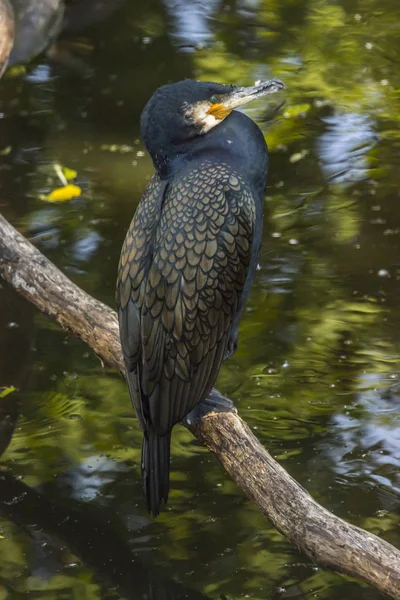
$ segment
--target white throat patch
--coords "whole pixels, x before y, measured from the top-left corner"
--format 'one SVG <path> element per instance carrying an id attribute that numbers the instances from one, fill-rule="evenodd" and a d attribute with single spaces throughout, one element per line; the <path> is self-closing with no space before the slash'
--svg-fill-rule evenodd
<path id="1" fill-rule="evenodd" d="M 221 119 L 217 119 L 214 115 L 208 112 L 210 108 L 210 104 L 207 102 L 199 102 L 192 108 L 188 112 L 191 118 L 200 128 L 202 133 L 206 133 L 220 123 L 221 123 Z"/>

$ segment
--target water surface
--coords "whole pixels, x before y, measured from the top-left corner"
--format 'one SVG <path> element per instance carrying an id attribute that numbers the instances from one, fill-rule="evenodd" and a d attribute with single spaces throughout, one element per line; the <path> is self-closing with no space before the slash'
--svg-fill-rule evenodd
<path id="1" fill-rule="evenodd" d="M 0 201 L 2 213 L 80 286 L 113 307 L 117 262 L 124 235 L 153 167 L 139 137 L 139 115 L 146 101 L 158 85 L 188 77 L 247 85 L 272 76 L 286 81 L 285 105 L 280 108 L 259 102 L 245 109 L 264 131 L 270 147 L 270 176 L 265 201 L 266 216 L 260 269 L 240 329 L 239 350 L 220 372 L 218 389 L 233 399 L 241 415 L 273 455 L 324 507 L 400 547 L 400 418 L 399 414 L 400 296 L 399 98 L 400 10 L 397 0 L 346 0 L 331 2 L 316 0 L 177 2 L 119 2 L 114 12 L 80 11 L 70 14 L 68 25 L 47 54 L 40 54 L 24 70 L 7 74 L 0 84 Z M 216 460 L 184 428 L 176 427 L 173 435 L 170 502 L 156 522 L 145 513 L 140 486 L 140 431 L 121 377 L 103 366 L 85 345 L 64 332 L 4 285 L 0 290 L 0 386 L 14 385 L 18 390 L 0 401 L 2 468 L 0 475 L 0 598 L 92 599 L 214 597 L 276 599 L 379 600 L 383 595 L 346 577 L 324 571 L 304 557 L 271 526 L 229 478 Z M 83 196 L 68 203 L 49 204 L 39 198 L 58 184 L 52 165 L 56 162 L 75 170 Z M 14 435 L 5 451 L 14 424 Z"/>

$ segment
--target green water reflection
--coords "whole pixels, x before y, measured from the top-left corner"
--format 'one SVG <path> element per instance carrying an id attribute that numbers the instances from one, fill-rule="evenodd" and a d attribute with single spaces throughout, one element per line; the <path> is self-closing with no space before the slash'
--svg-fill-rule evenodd
<path id="1" fill-rule="evenodd" d="M 261 267 L 240 330 L 239 350 L 221 371 L 217 387 L 234 400 L 241 414 L 284 467 L 328 509 L 400 546 L 400 403 L 399 378 L 400 332 L 400 199 L 399 195 L 400 85 L 400 10 L 397 0 L 313 0 L 181 2 L 126 2 L 105 19 L 72 21 L 48 56 L 38 56 L 23 75 L 6 76 L 0 84 L 1 140 L 0 194 L 1 211 L 80 286 L 113 306 L 116 269 L 122 239 L 153 166 L 139 139 L 138 120 L 145 101 L 159 84 L 187 77 L 246 84 L 272 75 L 286 81 L 285 105 L 278 111 L 261 103 L 246 110 L 264 129 L 271 151 Z M 228 478 L 216 460 L 182 428 L 176 428 L 173 441 L 172 488 L 168 509 L 153 523 L 144 511 L 139 481 L 141 436 L 124 383 L 116 373 L 103 369 L 87 347 L 52 324 L 8 288 L 0 288 L 0 386 L 13 385 L 20 390 L 0 401 L 0 450 L 4 450 L 15 424 L 13 437 L 1 460 L 15 479 L 0 479 L 0 598 L 175 598 L 194 595 L 263 598 L 379 600 L 380 594 L 347 578 L 317 569 L 273 529 Z M 37 198 L 56 184 L 50 163 L 56 161 L 76 170 L 83 197 L 64 204 L 47 204 Z M 185 590 L 165 582 L 154 568 L 162 569 L 163 577 L 183 582 Z M 150 567 L 129 567 L 136 557 Z M 96 536 L 103 526 L 104 548 Z M 61 526 L 66 520 L 72 522 L 71 532 Z"/>

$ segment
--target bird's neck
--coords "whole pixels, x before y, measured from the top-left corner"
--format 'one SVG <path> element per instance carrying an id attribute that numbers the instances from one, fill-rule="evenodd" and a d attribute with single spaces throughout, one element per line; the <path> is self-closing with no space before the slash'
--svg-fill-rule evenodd
<path id="1" fill-rule="evenodd" d="M 164 148 L 160 147 L 155 152 L 151 152 L 154 165 L 161 179 L 171 179 L 184 166 L 193 161 L 197 161 L 203 156 L 208 158 L 213 157 L 217 159 L 227 160 L 236 169 L 244 172 L 248 181 L 254 184 L 258 191 L 263 192 L 266 183 L 268 152 L 264 137 L 258 126 L 241 112 L 233 111 L 224 121 L 206 134 L 192 138 L 180 144 L 166 144 Z"/>

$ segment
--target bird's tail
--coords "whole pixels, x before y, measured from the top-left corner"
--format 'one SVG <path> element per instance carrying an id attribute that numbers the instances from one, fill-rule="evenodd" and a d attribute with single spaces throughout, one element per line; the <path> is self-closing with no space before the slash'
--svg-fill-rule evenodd
<path id="1" fill-rule="evenodd" d="M 164 436 L 158 435 L 150 424 L 146 429 L 144 436 L 142 448 L 142 477 L 144 494 L 149 512 L 155 517 L 159 514 L 161 502 L 167 503 L 169 488 L 170 452 L 171 432 Z"/>

